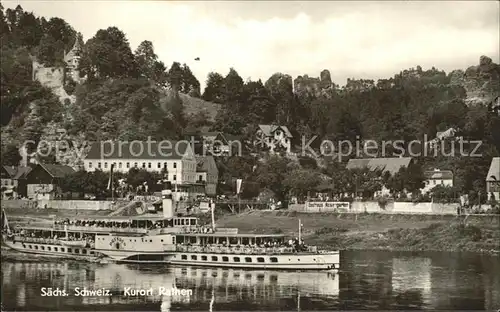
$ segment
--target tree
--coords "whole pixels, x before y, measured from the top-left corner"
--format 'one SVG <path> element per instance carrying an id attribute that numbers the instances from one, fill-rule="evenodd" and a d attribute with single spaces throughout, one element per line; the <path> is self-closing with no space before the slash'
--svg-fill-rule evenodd
<path id="1" fill-rule="evenodd" d="M 136 190 L 139 186 L 146 185 L 148 186 L 148 191 L 153 192 L 157 188 L 158 182 L 164 178 L 161 173 L 154 172 L 150 172 L 145 169 L 131 168 L 128 173 L 126 177 L 127 184 L 131 186 Z"/>
<path id="2" fill-rule="evenodd" d="M 135 57 L 137 64 L 139 72 L 141 76 L 156 82 L 158 85 L 162 86 L 165 84 L 167 75 L 166 70 L 164 63 L 158 60 L 158 56 L 155 54 L 153 45 L 151 41 L 146 40 L 141 42 L 135 52 Z"/>
<path id="3" fill-rule="evenodd" d="M 322 181 L 322 180 L 318 172 L 308 169 L 297 168 L 290 171 L 286 173 L 285 178 L 283 182 L 284 187 L 292 192 L 292 194 L 299 196 L 307 195 L 308 192 L 314 190 Z"/>
<path id="4" fill-rule="evenodd" d="M 256 181 L 260 183 L 262 187 L 266 187 L 272 190 L 280 200 L 283 200 L 287 194 L 289 189 L 284 183 L 285 178 L 290 167 L 290 162 L 287 158 L 283 158 L 278 156 L 271 156 L 265 163 L 258 166 L 255 173 Z"/>
<path id="5" fill-rule="evenodd" d="M 5 166 L 18 166 L 22 158 L 17 147 L 16 146 L 11 144 L 7 144 L 7 145 L 1 147 L 1 164 Z"/>
<path id="6" fill-rule="evenodd" d="M 207 79 L 205 89 L 202 96 L 203 100 L 210 101 L 215 103 L 224 104 L 224 91 L 225 87 L 224 85 L 225 81 L 223 76 L 218 73 L 210 72 Z"/>
<path id="7" fill-rule="evenodd" d="M 225 104 L 228 105 L 235 106 L 237 109 L 242 99 L 242 95 L 244 83 L 243 80 L 234 68 L 230 68 L 229 72 L 224 79 L 224 92 Z"/>
<path id="8" fill-rule="evenodd" d="M 459 199 L 459 190 L 455 187 L 451 186 L 447 186 L 437 185 L 430 190 L 430 195 L 432 198 L 434 202 L 441 203 L 454 203 L 458 201 Z"/>
<path id="9" fill-rule="evenodd" d="M 175 92 L 180 92 L 182 89 L 182 85 L 183 71 L 179 62 L 174 62 L 168 71 L 168 82 L 172 88 Z"/>
<path id="10" fill-rule="evenodd" d="M 200 84 L 196 77 L 194 76 L 189 67 L 185 64 L 183 64 L 182 68 L 181 81 L 182 83 L 181 88 L 181 92 L 189 95 L 193 97 L 199 98 L 201 94 L 200 93 Z"/>
<path id="11" fill-rule="evenodd" d="M 90 80 L 98 78 L 99 79 L 113 78 L 138 77 L 137 63 L 136 63 L 128 41 L 122 31 L 115 27 L 110 27 L 105 30 L 101 29 L 85 44 L 84 51 L 80 64 L 81 73 L 88 76 Z"/>

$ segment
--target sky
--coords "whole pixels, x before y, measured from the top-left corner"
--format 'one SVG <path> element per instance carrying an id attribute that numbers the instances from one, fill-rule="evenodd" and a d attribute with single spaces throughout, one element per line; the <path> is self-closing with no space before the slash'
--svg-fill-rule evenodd
<path id="1" fill-rule="evenodd" d="M 401 1 L 352 1 L 348 2 L 336 1 L 203 1 L 96 1 L 88 0 L 66 1 L 1 1 L 5 8 L 14 8 L 19 4 L 27 11 L 31 11 L 38 16 L 63 18 L 88 40 L 100 29 L 115 25 L 125 33 L 134 51 L 142 40 L 152 40 L 157 56 L 169 67 L 175 61 L 187 64 L 200 82 L 203 90 L 208 72 L 215 71 L 225 76 L 233 66 L 243 79 L 265 80 L 278 71 L 295 77 L 306 74 L 312 77 L 318 77 L 323 69 L 328 69 L 335 83 L 345 85 L 347 78 L 370 79 L 388 78 L 401 71 L 419 65 L 425 70 L 434 66 L 447 72 L 478 64 L 480 55 L 487 55 L 499 64 L 500 30 L 500 2 L 496 1 Z"/>

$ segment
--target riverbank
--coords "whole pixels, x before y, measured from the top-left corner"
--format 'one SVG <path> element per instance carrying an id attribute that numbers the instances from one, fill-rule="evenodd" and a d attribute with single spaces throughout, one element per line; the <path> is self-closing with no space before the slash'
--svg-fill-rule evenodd
<path id="1" fill-rule="evenodd" d="M 304 224 L 303 237 L 307 244 L 317 245 L 327 249 L 354 250 L 422 251 L 437 251 L 472 252 L 496 254 L 500 253 L 499 243 L 500 239 L 500 216 L 475 216 L 415 215 L 351 214 L 321 213 L 302 213 L 283 211 L 253 211 L 238 215 L 229 215 L 221 216 L 217 221 L 217 226 L 239 228 L 241 232 L 254 233 L 281 233 L 298 237 L 298 218 Z"/>
<path id="2" fill-rule="evenodd" d="M 285 211 L 252 211 L 239 214 L 216 214 L 216 223 L 218 227 L 227 227 L 238 228 L 241 233 L 282 233 L 294 237 L 298 237 L 298 219 L 304 224 L 302 235 L 307 244 L 320 246 L 326 249 L 353 250 L 423 251 L 477 252 L 481 253 L 500 254 L 500 230 L 500 215 L 473 215 L 469 216 L 433 215 L 344 214 L 338 213 L 305 213 Z M 9 222 L 13 224 L 31 225 L 43 223 L 50 225 L 53 215 L 59 217 L 88 217 L 109 215 L 110 211 L 79 211 L 48 209 L 24 209 L 6 209 Z M 210 223 L 210 216 L 206 214 L 201 216 L 202 222 Z"/>

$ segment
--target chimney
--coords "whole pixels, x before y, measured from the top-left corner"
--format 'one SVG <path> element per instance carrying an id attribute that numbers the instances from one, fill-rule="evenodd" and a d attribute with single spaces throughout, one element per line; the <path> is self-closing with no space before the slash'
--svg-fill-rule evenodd
<path id="1" fill-rule="evenodd" d="M 165 219 L 169 219 L 173 218 L 174 214 L 173 208 L 172 191 L 172 187 L 170 182 L 166 182 L 166 185 L 164 190 L 162 190 L 162 200 L 163 216 Z"/>

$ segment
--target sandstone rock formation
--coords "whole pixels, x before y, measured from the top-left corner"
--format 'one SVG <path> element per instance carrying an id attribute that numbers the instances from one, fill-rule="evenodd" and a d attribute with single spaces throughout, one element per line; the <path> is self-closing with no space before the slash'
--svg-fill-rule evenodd
<path id="1" fill-rule="evenodd" d="M 463 86 L 467 92 L 466 105 L 487 105 L 493 101 L 493 99 L 500 95 L 500 65 L 493 63 L 491 58 L 484 56 L 480 56 L 479 65 L 469 67 L 465 72 L 460 70 L 451 72 L 451 84 L 459 84 Z"/>
<path id="2" fill-rule="evenodd" d="M 324 69 L 320 74 L 320 78 L 310 77 L 307 75 L 302 76 L 298 76 L 293 82 L 294 88 L 294 92 L 299 95 L 304 95 L 309 94 L 317 97 L 322 96 L 328 96 L 335 91 L 336 85 L 332 82 L 330 73 L 328 69 Z"/>

